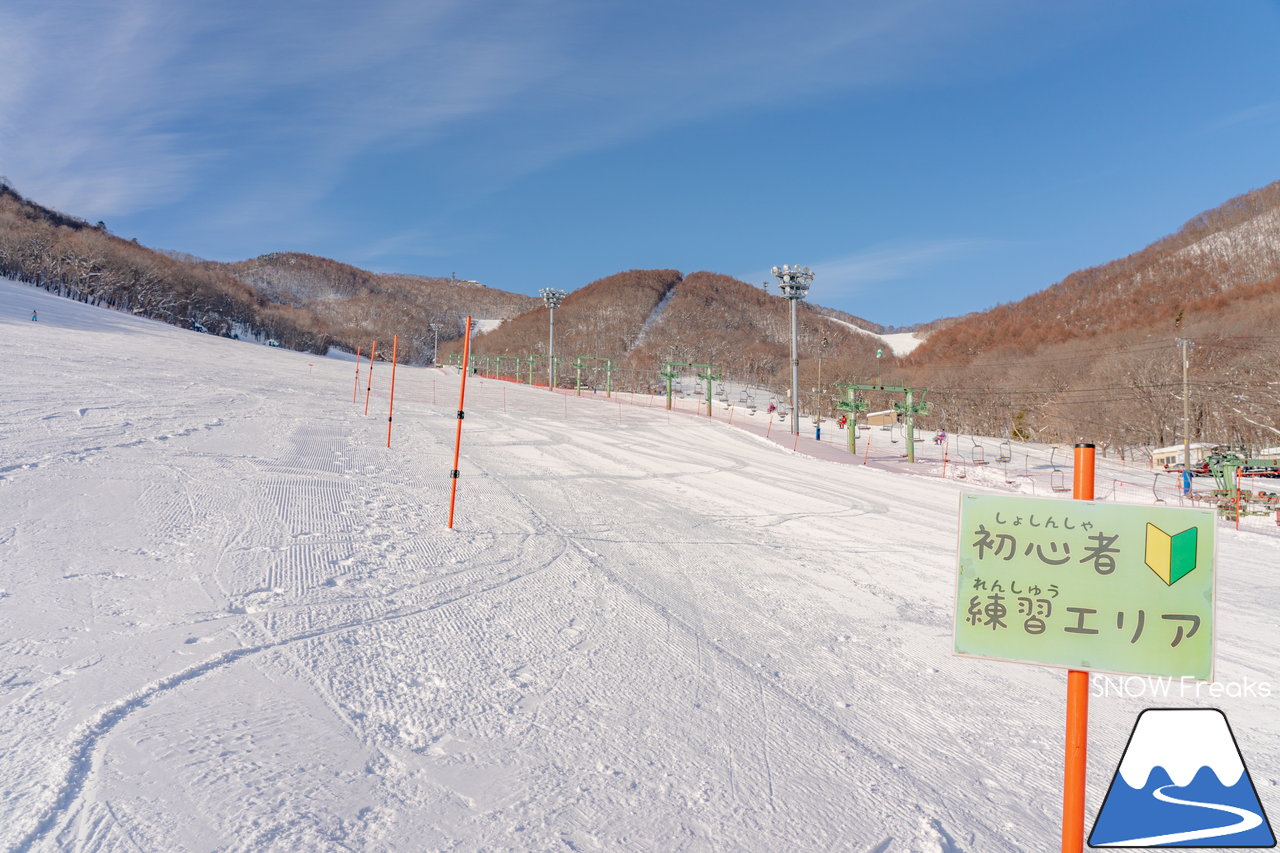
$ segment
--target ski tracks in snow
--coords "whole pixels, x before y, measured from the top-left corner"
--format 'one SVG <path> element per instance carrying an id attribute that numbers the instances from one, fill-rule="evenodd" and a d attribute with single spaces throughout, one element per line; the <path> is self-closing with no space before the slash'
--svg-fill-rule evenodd
<path id="1" fill-rule="evenodd" d="M 634 654 L 662 635 L 666 643 L 644 671 L 670 672 L 677 683 L 688 680 L 683 695 L 673 683 L 656 683 L 651 689 L 689 703 L 666 725 L 687 728 L 668 743 L 637 746 L 637 753 L 656 752 L 677 765 L 676 749 L 698 752 L 697 733 L 717 729 L 719 745 L 703 744 L 700 760 L 721 766 L 712 776 L 723 780 L 724 790 L 706 789 L 696 797 L 726 798 L 735 804 L 700 832 L 711 845 L 813 848 L 848 843 L 850 831 L 883 850 L 893 839 L 873 841 L 875 827 L 896 826 L 905 850 L 961 850 L 944 826 L 963 822 L 946 806 L 934 779 L 907 774 L 902 764 L 872 746 L 811 698 L 787 686 L 788 678 L 768 670 L 769 655 L 724 607 L 743 597 L 731 576 L 744 559 L 738 550 L 786 551 L 769 531 L 777 528 L 779 515 L 796 515 L 759 503 L 748 512 L 720 510 L 723 500 L 700 505 L 707 491 L 734 492 L 725 481 L 743 480 L 739 497 L 767 496 L 768 488 L 783 489 L 781 506 L 796 499 L 778 476 L 744 471 L 738 459 L 696 446 L 683 451 L 666 442 L 645 447 L 645 436 L 628 435 L 620 445 L 603 433 L 600 443 L 561 445 L 559 454 L 581 462 L 582 473 L 541 479 L 525 454 L 520 460 L 529 506 L 572 506 L 574 513 L 560 517 L 561 531 L 588 560 L 593 573 L 604 580 L 618 614 L 610 624 L 631 629 L 618 638 Z M 635 454 L 664 454 L 672 473 L 637 477 L 632 467 L 653 472 L 653 459 L 634 466 Z M 527 421 L 521 425 L 524 447 L 544 446 L 555 437 Z M 851 491 L 837 496 L 855 514 L 886 510 Z M 688 508 L 683 524 L 672 526 L 669 502 L 675 498 Z M 925 735 L 931 721 L 908 714 L 900 723 Z M 800 680 L 821 682 L 829 674 L 817 670 Z M 710 486 L 683 485 L 705 479 L 716 474 Z M 832 790 L 845 790 L 848 799 L 832 798 Z M 578 523 L 564 529 L 567 518 Z"/>

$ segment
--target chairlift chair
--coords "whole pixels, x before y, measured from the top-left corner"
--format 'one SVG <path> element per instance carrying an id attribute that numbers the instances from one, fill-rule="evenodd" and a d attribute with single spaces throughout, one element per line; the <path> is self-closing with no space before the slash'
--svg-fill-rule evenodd
<path id="1" fill-rule="evenodd" d="M 998 461 L 1003 464 L 1011 461 L 1011 444 L 1009 440 L 1006 440 L 1001 443 Z"/>
<path id="2" fill-rule="evenodd" d="M 987 465 L 988 462 L 985 458 L 985 448 L 974 440 L 971 452 L 972 464 L 982 466 Z"/>
<path id="3" fill-rule="evenodd" d="M 738 399 L 738 403 L 743 404 L 750 402 L 747 392 L 744 390 L 740 392 Z"/>
<path id="4" fill-rule="evenodd" d="M 1071 487 L 1066 481 L 1064 472 L 1055 468 L 1051 473 L 1051 490 L 1055 492 L 1066 492 L 1071 491 Z"/>

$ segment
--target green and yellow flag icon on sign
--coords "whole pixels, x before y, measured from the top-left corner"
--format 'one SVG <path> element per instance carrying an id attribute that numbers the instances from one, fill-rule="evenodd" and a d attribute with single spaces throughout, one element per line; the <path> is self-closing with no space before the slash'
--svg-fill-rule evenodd
<path id="1" fill-rule="evenodd" d="M 1145 564 L 1168 585 L 1172 585 L 1195 569 L 1197 562 L 1197 536 L 1198 528 L 1192 527 L 1176 534 L 1169 534 L 1152 523 L 1146 523 Z"/>

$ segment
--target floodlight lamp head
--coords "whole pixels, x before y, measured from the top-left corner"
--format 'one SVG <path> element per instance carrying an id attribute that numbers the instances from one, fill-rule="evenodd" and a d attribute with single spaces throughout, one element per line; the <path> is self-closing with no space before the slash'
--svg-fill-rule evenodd
<path id="1" fill-rule="evenodd" d="M 795 300 L 803 299 L 807 295 L 809 288 L 806 281 L 794 279 L 784 279 L 780 286 L 783 296 L 788 299 Z"/>
<path id="2" fill-rule="evenodd" d="M 539 291 L 544 300 L 546 307 L 552 310 L 560 306 L 567 294 L 564 290 L 549 288 L 544 288 Z"/>

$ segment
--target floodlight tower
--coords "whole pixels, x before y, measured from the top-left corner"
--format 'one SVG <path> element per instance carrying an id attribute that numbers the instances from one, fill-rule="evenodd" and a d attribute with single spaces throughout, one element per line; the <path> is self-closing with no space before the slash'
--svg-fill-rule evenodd
<path id="1" fill-rule="evenodd" d="M 554 390 L 556 384 L 554 348 L 554 313 L 567 295 L 565 290 L 551 288 L 544 288 L 539 291 L 550 313 L 548 358 L 549 382 L 549 390 Z"/>
<path id="2" fill-rule="evenodd" d="M 792 394 L 791 417 L 791 433 L 799 435 L 799 370 L 797 302 L 806 296 L 814 276 L 813 272 L 807 267 L 784 265 L 780 268 L 774 265 L 771 272 L 778 279 L 780 294 L 790 302 L 791 314 L 791 363 L 792 369 L 791 388 Z"/>
<path id="3" fill-rule="evenodd" d="M 438 334 L 441 324 L 437 323 L 431 323 L 429 326 L 433 333 L 433 353 L 432 364 L 437 365 L 438 347 Z"/>

